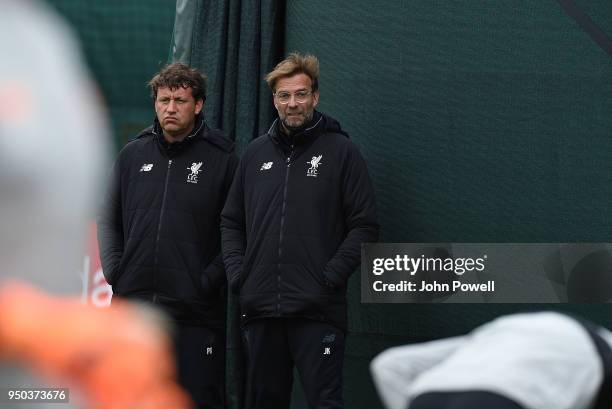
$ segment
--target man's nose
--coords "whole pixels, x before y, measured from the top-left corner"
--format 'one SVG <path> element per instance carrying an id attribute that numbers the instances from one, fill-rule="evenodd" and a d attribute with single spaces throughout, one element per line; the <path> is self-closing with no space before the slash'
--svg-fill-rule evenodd
<path id="1" fill-rule="evenodd" d="M 170 100 L 167 110 L 171 112 L 176 112 L 176 108 L 177 106 L 175 101 L 174 100 Z"/>
<path id="2" fill-rule="evenodd" d="M 296 107 L 298 104 L 296 98 L 296 96 L 292 94 L 290 97 L 288 104 L 289 107 Z"/>

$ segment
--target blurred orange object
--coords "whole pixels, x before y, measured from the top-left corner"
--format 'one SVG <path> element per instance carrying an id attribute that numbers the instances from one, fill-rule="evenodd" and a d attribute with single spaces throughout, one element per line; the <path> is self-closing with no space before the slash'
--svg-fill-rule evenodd
<path id="1" fill-rule="evenodd" d="M 190 399 L 175 382 L 175 368 L 171 353 L 171 343 L 163 328 L 161 316 L 146 307 L 129 303 L 115 303 L 109 308 L 102 309 L 82 304 L 77 299 L 53 297 L 23 283 L 11 283 L 3 286 L 0 292 L 0 354 L 2 358 L 24 363 L 55 383 L 59 380 L 68 383 L 83 399 L 87 407 L 94 409 L 163 409 L 169 408 L 184 409 L 192 407 Z"/>

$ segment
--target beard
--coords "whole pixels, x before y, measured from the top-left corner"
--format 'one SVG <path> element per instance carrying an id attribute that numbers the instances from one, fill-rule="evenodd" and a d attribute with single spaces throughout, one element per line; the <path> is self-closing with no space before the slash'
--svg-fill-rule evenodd
<path id="1" fill-rule="evenodd" d="M 312 119 L 314 110 L 306 113 L 303 120 L 298 123 L 292 120 L 293 124 L 289 122 L 287 115 L 280 120 L 284 128 L 290 133 L 294 133 L 303 129 Z"/>

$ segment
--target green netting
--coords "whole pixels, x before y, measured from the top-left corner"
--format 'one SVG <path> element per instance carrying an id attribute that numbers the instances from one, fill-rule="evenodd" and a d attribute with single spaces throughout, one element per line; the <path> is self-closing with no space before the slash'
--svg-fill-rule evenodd
<path id="1" fill-rule="evenodd" d="M 106 0 L 101 2 L 77 0 L 47 0 L 71 25 L 81 42 L 87 62 L 98 84 L 109 111 L 118 149 L 125 141 L 150 124 L 154 114 L 146 86 L 146 82 L 166 63 L 171 39 L 175 13 L 175 3 L 167 0 Z"/>

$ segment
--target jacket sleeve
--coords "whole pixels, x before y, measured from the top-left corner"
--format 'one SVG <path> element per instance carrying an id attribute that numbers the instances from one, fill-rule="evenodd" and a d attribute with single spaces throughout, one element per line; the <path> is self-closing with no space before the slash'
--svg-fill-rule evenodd
<path id="1" fill-rule="evenodd" d="M 374 242 L 378 241 L 379 227 L 376 215 L 376 207 L 374 190 L 368 174 L 366 163 L 355 145 L 350 143 L 342 175 L 342 205 L 347 231 L 347 235 L 332 258 L 325 267 L 323 273 L 330 286 L 337 288 L 344 288 L 351 274 L 359 267 L 362 243 Z"/>
<path id="2" fill-rule="evenodd" d="M 97 220 L 97 234 L 100 256 L 104 277 L 109 284 L 113 286 L 118 274 L 118 269 L 124 250 L 123 227 L 122 219 L 121 202 L 120 163 L 118 159 L 113 167 L 108 188 Z"/>
<path id="3" fill-rule="evenodd" d="M 211 262 L 207 266 L 202 273 L 201 280 L 202 288 L 206 291 L 213 291 L 225 289 L 226 275 L 221 251 L 220 251 Z M 236 171 L 238 160 L 235 154 L 232 154 L 228 161 L 223 183 L 222 199 L 224 204 L 225 202 Z"/>
<path id="4" fill-rule="evenodd" d="M 243 265 L 243 260 L 246 248 L 246 238 L 244 192 L 244 175 L 245 159 L 243 158 L 240 163 L 229 192 L 221 217 L 222 247 L 223 259 L 227 273 L 228 281 L 231 289 L 233 293 L 238 294 Z"/>

